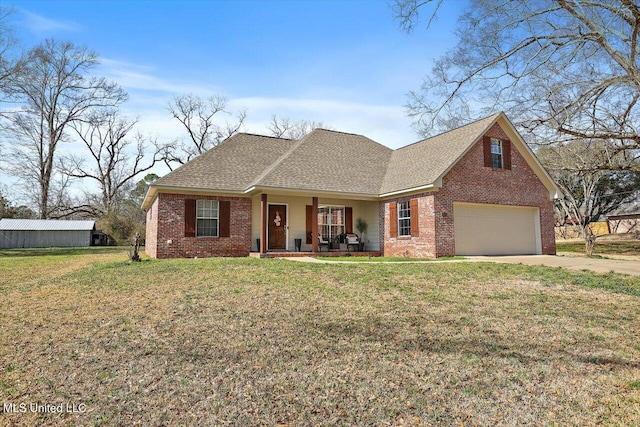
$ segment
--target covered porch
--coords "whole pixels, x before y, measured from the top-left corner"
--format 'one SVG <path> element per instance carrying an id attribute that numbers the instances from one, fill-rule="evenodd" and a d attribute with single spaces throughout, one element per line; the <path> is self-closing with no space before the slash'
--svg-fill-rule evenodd
<path id="1" fill-rule="evenodd" d="M 255 252 L 250 252 L 250 257 L 259 258 L 270 258 L 313 257 L 321 256 L 326 257 L 343 257 L 347 256 L 360 257 L 378 257 L 382 256 L 382 252 L 378 251 L 366 251 L 362 252 L 346 251 L 334 251 L 328 252 L 324 251 L 320 252 L 286 252 L 270 251 L 265 253 Z"/>
<path id="2" fill-rule="evenodd" d="M 349 254 L 356 256 L 381 256 L 379 229 L 379 201 L 364 197 L 333 195 L 325 196 L 287 192 L 262 192 L 252 195 L 252 229 L 251 256 L 262 258 L 289 256 L 342 256 Z M 346 234 L 357 234 L 361 242 L 359 246 L 347 245 Z M 364 233 L 356 227 L 363 223 L 367 225 Z M 320 246 L 318 235 L 325 243 Z"/>

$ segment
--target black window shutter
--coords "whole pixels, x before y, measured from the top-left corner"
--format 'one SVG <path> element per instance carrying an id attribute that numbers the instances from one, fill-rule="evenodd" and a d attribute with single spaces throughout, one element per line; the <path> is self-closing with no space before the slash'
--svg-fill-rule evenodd
<path id="1" fill-rule="evenodd" d="M 483 146 L 484 162 L 484 166 L 487 167 L 492 167 L 491 143 L 491 141 L 490 137 L 484 135 L 483 140 Z"/>
<path id="2" fill-rule="evenodd" d="M 419 237 L 419 223 L 418 200 L 419 199 L 415 198 L 410 200 L 410 218 L 411 232 L 411 236 L 415 237 Z"/>
<path id="3" fill-rule="evenodd" d="M 503 165 L 504 169 L 510 170 L 511 168 L 511 144 L 510 140 L 503 140 Z"/>
<path id="4" fill-rule="evenodd" d="M 353 233 L 353 216 L 352 207 L 345 207 L 345 233 L 349 233 L 347 234 Z"/>
<path id="5" fill-rule="evenodd" d="M 230 237 L 230 201 L 219 201 L 219 237 Z"/>
<path id="6" fill-rule="evenodd" d="M 196 237 L 196 199 L 185 199 L 185 215 L 184 213 L 185 221 L 185 237 Z"/>
<path id="7" fill-rule="evenodd" d="M 397 206 L 397 202 L 393 202 L 389 203 L 389 218 L 390 224 L 389 222 L 390 237 L 397 237 L 398 235 L 398 229 Z"/>

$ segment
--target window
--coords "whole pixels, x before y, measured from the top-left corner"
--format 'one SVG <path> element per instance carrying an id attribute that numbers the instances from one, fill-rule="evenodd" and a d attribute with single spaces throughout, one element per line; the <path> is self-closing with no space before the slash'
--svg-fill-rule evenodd
<path id="1" fill-rule="evenodd" d="M 219 202 L 216 200 L 197 200 L 196 205 L 196 237 L 219 237 Z"/>
<path id="2" fill-rule="evenodd" d="M 397 207 L 398 211 L 398 236 L 411 236 L 411 219 L 410 204 L 409 200 L 404 202 L 399 202 Z"/>
<path id="3" fill-rule="evenodd" d="M 498 139 L 491 138 L 491 152 L 492 168 L 503 168 L 503 148 L 502 141 Z"/>
<path id="4" fill-rule="evenodd" d="M 324 240 L 330 240 L 341 234 L 345 233 L 345 208 L 343 207 L 328 206 L 318 207 L 318 231 Z"/>

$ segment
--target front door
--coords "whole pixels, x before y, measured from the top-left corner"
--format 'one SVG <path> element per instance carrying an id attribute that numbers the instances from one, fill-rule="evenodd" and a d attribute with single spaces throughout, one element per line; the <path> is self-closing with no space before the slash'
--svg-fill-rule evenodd
<path id="1" fill-rule="evenodd" d="M 268 230 L 269 234 L 268 239 L 268 250 L 285 250 L 286 248 L 287 211 L 286 205 L 273 205 L 269 205 L 269 223 Z"/>

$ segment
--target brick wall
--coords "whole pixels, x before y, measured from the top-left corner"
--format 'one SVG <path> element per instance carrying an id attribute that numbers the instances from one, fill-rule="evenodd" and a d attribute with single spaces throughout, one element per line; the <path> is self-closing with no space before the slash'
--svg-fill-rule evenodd
<path id="1" fill-rule="evenodd" d="M 386 256 L 416 258 L 431 258 L 436 257 L 436 236 L 434 216 L 434 193 L 424 193 L 416 195 L 396 198 L 380 203 L 379 213 L 380 221 L 383 225 L 380 230 L 383 255 Z M 391 237 L 389 229 L 390 213 L 389 204 L 395 203 L 412 200 L 410 199 L 418 199 L 418 212 L 419 236 L 405 236 Z"/>
<path id="2" fill-rule="evenodd" d="M 200 196 L 161 193 L 156 200 L 157 206 L 157 240 L 155 254 L 147 252 L 151 256 L 159 258 L 199 257 L 226 256 L 248 256 L 250 251 L 251 227 L 251 198 L 236 197 Z M 230 202 L 230 237 L 226 238 L 218 237 L 184 237 L 185 233 L 184 213 L 185 209 L 185 199 L 195 199 L 224 200 Z M 147 223 L 147 231 L 154 228 Z M 153 213 L 150 220 L 153 222 Z M 148 212 L 147 216 L 148 220 L 150 216 Z"/>
<path id="3" fill-rule="evenodd" d="M 553 203 L 549 198 L 549 193 L 512 142 L 511 152 L 512 170 L 484 167 L 483 145 L 481 140 L 444 176 L 442 189 L 434 194 L 435 200 L 435 227 L 438 232 L 436 242 L 436 256 L 453 256 L 455 252 L 453 202 L 465 202 L 525 206 L 536 206 L 540 208 L 540 220 L 542 251 L 543 255 L 556 253 L 554 230 Z M 495 124 L 487 133 L 486 136 L 504 139 L 509 139 L 499 125 Z"/>
<path id="4" fill-rule="evenodd" d="M 380 203 L 379 214 L 381 224 L 380 235 L 384 256 L 417 257 L 439 257 L 455 255 L 455 242 L 453 208 L 453 202 L 480 203 L 539 207 L 542 250 L 543 255 L 556 253 L 554 230 L 553 203 L 549 198 L 549 193 L 512 143 L 511 153 L 511 170 L 484 167 L 483 143 L 481 139 L 445 176 L 440 191 L 393 199 Z M 419 237 L 390 237 L 389 228 L 389 204 L 412 199 L 418 197 L 419 209 Z M 509 139 L 497 123 L 487 132 L 486 136 L 504 139 Z"/>

